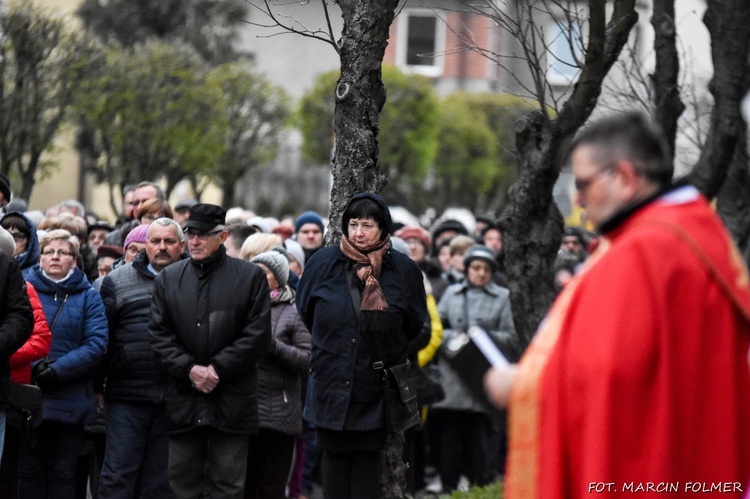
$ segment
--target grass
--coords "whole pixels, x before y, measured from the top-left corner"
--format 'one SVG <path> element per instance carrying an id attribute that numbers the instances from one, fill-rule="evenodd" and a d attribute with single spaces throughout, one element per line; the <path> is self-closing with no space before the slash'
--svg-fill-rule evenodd
<path id="1" fill-rule="evenodd" d="M 454 492 L 450 497 L 450 499 L 502 499 L 504 496 L 504 489 L 502 483 L 499 481 L 484 487 L 476 487 L 478 486 L 471 487 L 467 492 Z"/>

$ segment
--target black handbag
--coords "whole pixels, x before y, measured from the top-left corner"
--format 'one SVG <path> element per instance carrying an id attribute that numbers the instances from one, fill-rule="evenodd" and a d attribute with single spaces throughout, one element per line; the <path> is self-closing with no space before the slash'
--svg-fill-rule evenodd
<path id="1" fill-rule="evenodd" d="M 42 423 L 43 411 L 42 394 L 40 388 L 34 385 L 18 383 L 10 383 L 9 398 L 9 404 L 6 415 L 6 423 L 11 427 L 22 430 L 29 430 L 37 427 Z"/>
<path id="2" fill-rule="evenodd" d="M 400 432 L 419 424 L 420 418 L 416 397 L 416 392 L 412 386 L 410 361 L 386 368 L 382 361 L 376 360 L 372 366 L 382 386 L 384 421 L 386 429 L 392 432 Z M 347 278 L 353 303 L 358 319 L 360 316 L 360 294 L 351 274 L 347 273 Z M 382 358 L 376 341 L 370 341 L 370 346 L 372 357 L 378 359 Z"/>
<path id="3" fill-rule="evenodd" d="M 416 393 L 411 386 L 410 377 L 410 363 L 407 359 L 405 363 L 396 365 L 387 369 L 383 368 L 382 362 L 376 362 L 374 366 L 376 373 L 379 377 L 383 388 L 385 424 L 387 429 L 393 432 L 400 432 L 420 424 L 420 419 Z"/>
<path id="4" fill-rule="evenodd" d="M 417 402 L 420 407 L 438 402 L 445 398 L 445 392 L 442 383 L 442 377 L 439 368 L 436 364 L 430 363 L 422 367 L 415 363 L 412 363 L 412 379 L 417 398 Z"/>

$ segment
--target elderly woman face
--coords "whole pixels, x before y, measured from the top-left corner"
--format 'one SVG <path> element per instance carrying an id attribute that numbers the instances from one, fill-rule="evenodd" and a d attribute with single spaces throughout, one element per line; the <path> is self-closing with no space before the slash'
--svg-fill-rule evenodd
<path id="1" fill-rule="evenodd" d="M 347 236 L 358 250 L 362 250 L 372 246 L 380 241 L 382 232 L 376 220 L 369 218 L 353 218 L 349 220 L 347 227 L 348 231 Z"/>
<path id="2" fill-rule="evenodd" d="M 40 265 L 45 274 L 54 280 L 58 280 L 65 277 L 75 265 L 75 258 L 72 252 L 72 245 L 64 240 L 55 239 L 48 243 L 41 252 Z"/>

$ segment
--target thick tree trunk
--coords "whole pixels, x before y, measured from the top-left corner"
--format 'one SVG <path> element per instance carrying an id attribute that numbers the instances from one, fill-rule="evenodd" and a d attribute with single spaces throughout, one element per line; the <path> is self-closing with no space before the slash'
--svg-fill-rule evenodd
<path id="1" fill-rule="evenodd" d="M 602 82 L 617 59 L 638 16 L 635 10 L 635 0 L 620 0 L 615 2 L 611 19 L 607 24 L 604 1 L 590 0 L 589 5 L 589 34 L 584 64 L 572 94 L 556 117 L 552 119 L 542 111 L 537 111 L 520 120 L 516 129 L 516 141 L 519 158 L 518 178 L 509 191 L 508 204 L 501 218 L 504 231 L 504 252 L 515 325 L 523 347 L 527 346 L 554 297 L 553 280 L 553 265 L 562 234 L 563 219 L 552 197 L 553 187 L 559 175 L 566 142 L 586 122 L 594 108 L 601 92 Z"/>
<path id="2" fill-rule="evenodd" d="M 332 165 L 333 184 L 331 195 L 330 229 L 326 237 L 329 244 L 340 240 L 340 221 L 343 208 L 354 193 L 365 191 L 378 192 L 385 186 L 386 180 L 379 167 L 377 138 L 380 112 L 385 102 L 386 94 L 382 81 L 382 62 L 392 21 L 398 4 L 398 0 L 339 0 L 344 22 L 343 32 L 339 44 L 341 67 L 341 75 L 336 88 L 335 130 L 336 134 L 335 153 Z"/>
<path id="3" fill-rule="evenodd" d="M 709 131 L 698 161 L 691 172 L 691 180 L 707 198 L 712 199 L 717 195 L 725 181 L 728 169 L 735 152 L 735 146 L 744 127 L 738 104 L 748 88 L 745 84 L 750 46 L 750 3 L 745 0 L 708 0 L 704 18 L 704 22 L 710 34 L 714 72 L 709 88 L 714 100 Z"/>
<path id="4" fill-rule="evenodd" d="M 654 0 L 651 22 L 655 32 L 654 47 L 656 58 L 655 70 L 652 76 L 655 96 L 655 121 L 660 124 L 666 135 L 670 148 L 671 159 L 674 158 L 677 124 L 679 118 L 685 109 L 684 105 L 680 97 L 680 91 L 678 82 L 680 69 L 679 60 L 676 44 L 676 28 L 675 23 L 674 0 Z"/>
<path id="5" fill-rule="evenodd" d="M 728 170 L 726 180 L 717 197 L 717 210 L 725 223 L 740 251 L 746 263 L 750 264 L 750 172 L 748 168 L 748 161 L 747 142 L 745 134 L 746 127 L 742 126 L 743 132 L 738 140 L 733 158 Z"/>

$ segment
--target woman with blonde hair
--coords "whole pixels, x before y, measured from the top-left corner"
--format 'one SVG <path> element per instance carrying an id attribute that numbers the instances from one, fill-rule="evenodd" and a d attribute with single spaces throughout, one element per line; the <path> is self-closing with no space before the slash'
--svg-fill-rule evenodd
<path id="1" fill-rule="evenodd" d="M 258 232 L 249 236 L 243 243 L 239 255 L 241 259 L 248 260 L 252 259 L 253 257 L 277 247 L 283 247 L 283 240 L 279 235 L 275 234 Z"/>

